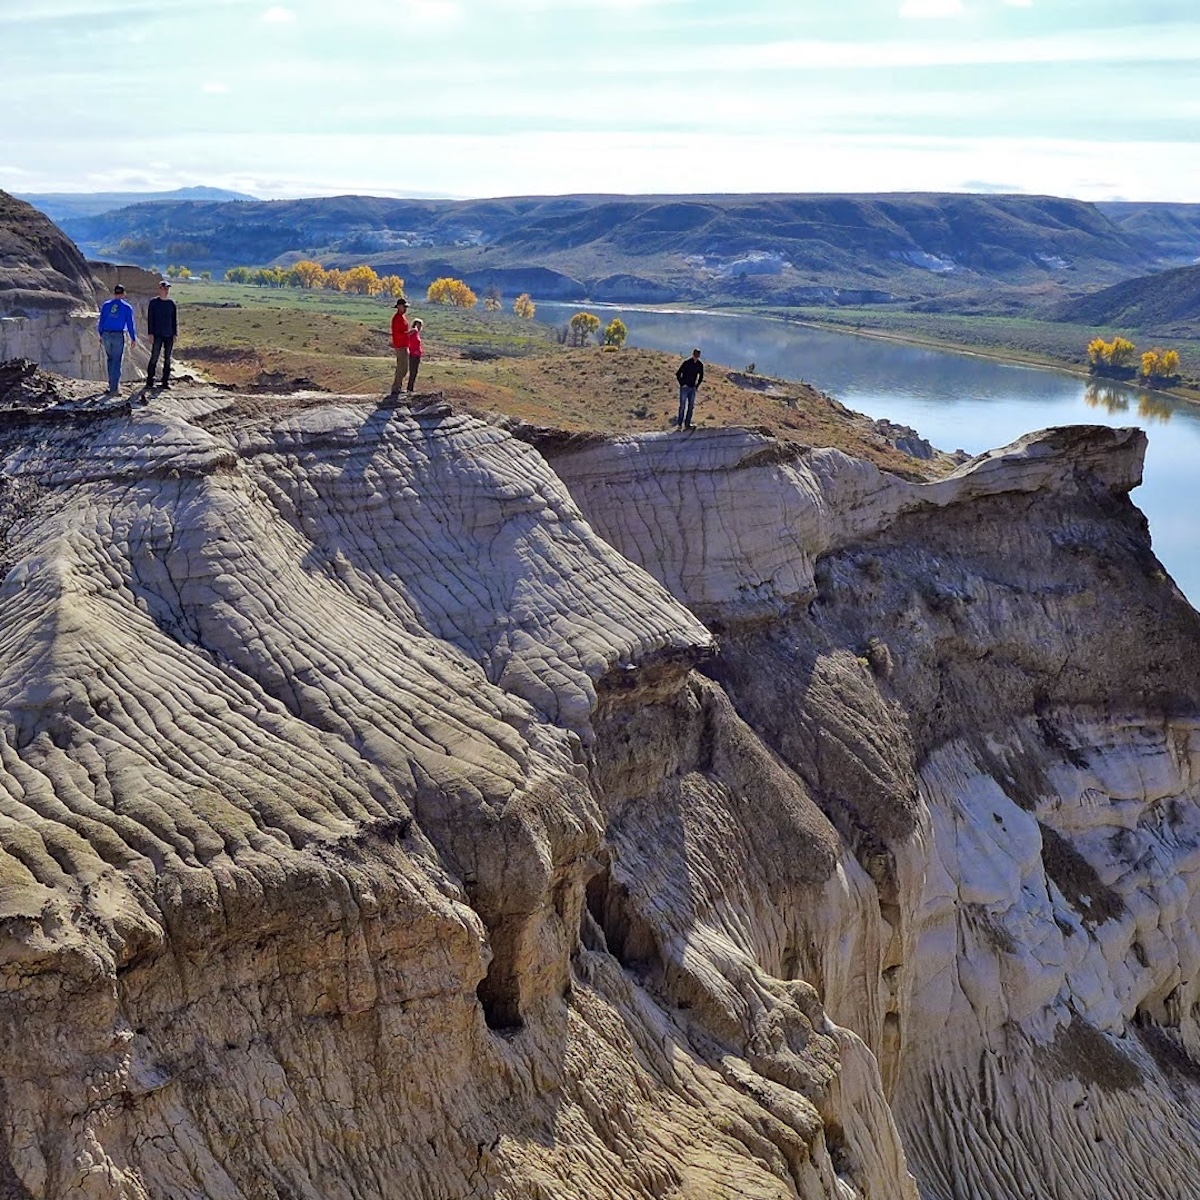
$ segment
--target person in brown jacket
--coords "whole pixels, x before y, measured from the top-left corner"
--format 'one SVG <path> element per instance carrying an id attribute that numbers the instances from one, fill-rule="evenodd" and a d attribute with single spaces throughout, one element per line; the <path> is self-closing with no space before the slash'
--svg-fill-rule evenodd
<path id="1" fill-rule="evenodd" d="M 408 347 L 409 329 L 407 318 L 407 300 L 401 296 L 395 303 L 396 312 L 392 319 L 391 338 L 396 360 L 395 373 L 389 397 L 396 397 L 403 391 L 408 373 L 408 361 L 409 351 Z"/>

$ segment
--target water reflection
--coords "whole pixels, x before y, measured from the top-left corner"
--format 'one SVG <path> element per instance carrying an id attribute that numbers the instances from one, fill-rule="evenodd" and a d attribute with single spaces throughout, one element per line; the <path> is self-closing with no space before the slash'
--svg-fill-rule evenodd
<path id="1" fill-rule="evenodd" d="M 889 339 L 812 329 L 792 322 L 752 316 L 604 308 L 603 320 L 619 315 L 629 329 L 629 344 L 686 356 L 694 345 L 702 347 L 707 362 L 741 369 L 752 361 L 760 374 L 812 383 L 855 410 L 912 427 L 938 447 L 975 454 L 1012 442 L 1025 433 L 1055 425 L 1080 423 L 1143 427 L 1149 436 L 1144 483 L 1133 496 L 1150 521 L 1156 553 L 1194 604 L 1200 599 L 1200 530 L 1193 516 L 1200 504 L 1200 406 L 1116 382 L 1089 380 L 1059 371 L 1007 364 L 976 356 L 907 345 Z M 538 303 L 538 318 L 563 325 L 579 307 Z"/>
<path id="2" fill-rule="evenodd" d="M 1084 395 L 1084 401 L 1090 408 L 1103 407 L 1107 413 L 1123 412 L 1128 410 L 1129 400 L 1127 395 L 1118 391 L 1111 383 L 1089 383 Z"/>
<path id="3" fill-rule="evenodd" d="M 1091 408 L 1102 408 L 1109 414 L 1124 413 L 1129 410 L 1131 396 L 1128 389 L 1108 382 L 1093 382 L 1088 384 L 1083 397 L 1085 403 Z M 1157 393 L 1141 392 L 1137 397 L 1137 413 L 1147 423 L 1168 423 L 1174 414 L 1176 403 L 1172 398 Z"/>

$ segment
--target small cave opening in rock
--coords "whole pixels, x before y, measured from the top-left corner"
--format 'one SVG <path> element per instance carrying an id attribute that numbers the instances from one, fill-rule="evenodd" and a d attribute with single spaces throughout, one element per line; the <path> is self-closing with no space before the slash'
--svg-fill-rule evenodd
<path id="1" fill-rule="evenodd" d="M 592 877 L 588 882 L 586 890 L 586 910 L 603 932 L 609 951 L 625 969 L 644 975 L 662 966 L 662 954 L 653 929 L 636 911 L 627 888 L 613 877 L 609 868 Z"/>

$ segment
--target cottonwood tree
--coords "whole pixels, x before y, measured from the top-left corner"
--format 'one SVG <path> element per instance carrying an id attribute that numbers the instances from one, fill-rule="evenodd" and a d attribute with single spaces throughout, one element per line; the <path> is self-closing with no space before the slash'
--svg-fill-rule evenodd
<path id="1" fill-rule="evenodd" d="M 488 287 L 484 294 L 484 306 L 486 311 L 491 312 L 501 311 L 502 307 L 502 295 L 498 288 L 493 284 Z"/>
<path id="2" fill-rule="evenodd" d="M 374 296 L 379 294 L 382 290 L 382 282 L 374 269 L 367 265 L 357 265 L 345 272 L 345 284 L 343 290 L 353 293 Z"/>
<path id="3" fill-rule="evenodd" d="M 430 303 L 445 304 L 466 308 L 473 308 L 477 303 L 477 296 L 464 281 L 448 277 L 442 277 L 430 283 L 427 293 L 427 298 Z"/>
<path id="4" fill-rule="evenodd" d="M 1136 353 L 1136 347 L 1133 342 L 1118 335 L 1110 343 L 1099 337 L 1094 338 L 1087 347 L 1090 369 L 1097 374 L 1124 372 L 1130 370 Z"/>
<path id="5" fill-rule="evenodd" d="M 292 268 L 299 282 L 299 286 L 306 289 L 320 288 L 325 285 L 326 270 L 321 264 L 313 260 L 299 260 Z"/>
<path id="6" fill-rule="evenodd" d="M 528 293 L 523 293 L 516 298 L 513 307 L 513 312 L 519 317 L 526 319 L 533 319 L 537 308 Z"/>
<path id="7" fill-rule="evenodd" d="M 1141 375 L 1149 380 L 1156 381 L 1166 380 L 1175 377 L 1179 372 L 1180 358 L 1178 350 L 1165 350 L 1158 348 L 1153 348 L 1141 354 Z"/>
<path id="8" fill-rule="evenodd" d="M 628 328 L 620 318 L 613 318 L 604 331 L 604 344 L 619 348 L 623 346 L 628 336 Z"/>
<path id="9" fill-rule="evenodd" d="M 571 337 L 571 344 L 580 346 L 586 343 L 588 337 L 600 328 L 601 322 L 599 318 L 593 314 L 582 311 L 575 314 L 570 321 Z"/>

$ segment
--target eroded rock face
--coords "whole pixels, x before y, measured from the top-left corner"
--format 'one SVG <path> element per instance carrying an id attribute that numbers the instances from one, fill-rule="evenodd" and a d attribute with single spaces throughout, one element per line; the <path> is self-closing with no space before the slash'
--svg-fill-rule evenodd
<path id="1" fill-rule="evenodd" d="M 864 956 L 880 953 L 869 883 L 813 801 L 694 666 L 712 655 L 712 635 L 661 586 L 599 540 L 537 452 L 476 420 L 351 404 L 311 406 L 269 421 L 238 416 L 235 401 L 183 391 L 163 407 L 0 430 L 4 451 L 0 644 L 0 1019 L 6 1051 L 0 1109 L 0 1182 L 18 1197 L 382 1197 L 915 1196 L 870 1050 L 860 1036 L 832 1024 L 797 968 L 845 941 L 821 909 L 829 897 L 862 910 Z"/>
<path id="2" fill-rule="evenodd" d="M 1200 623 L 1151 553 L 1144 520 L 1126 497 L 1140 478 L 1142 434 L 1097 428 L 1050 431 L 971 462 L 938 484 L 907 484 L 825 450 L 771 462 L 757 436 L 734 432 L 595 447 L 552 459 L 597 529 L 721 628 L 721 654 L 709 667 L 740 715 L 803 781 L 870 878 L 887 945 L 866 973 L 818 984 L 829 1015 L 861 1032 L 876 1053 L 922 1196 L 932 1199 L 1184 1195 L 1200 1162 L 1196 1004 L 1198 891 L 1197 735 Z M 818 982 L 820 963 L 805 963 L 799 974 Z M 772 530 L 771 511 L 786 517 L 785 529 Z"/>
<path id="3" fill-rule="evenodd" d="M 104 355 L 96 333 L 98 280 L 76 245 L 43 214 L 27 203 L 0 191 L 0 362 L 22 359 L 71 378 L 101 380 L 107 378 Z M 144 374 L 148 353 L 138 345 L 126 353 L 122 377 L 129 382 Z M 137 268 L 121 268 L 134 284 L 150 274 Z M 103 294 L 107 295 L 115 278 L 104 281 Z M 138 303 L 144 323 L 144 298 Z"/>
<path id="4" fill-rule="evenodd" d="M 130 413 L 27 414 L 0 429 L 0 1080 L 0 1193 L 24 1197 L 421 1198 L 917 1200 L 964 1197 L 1178 1195 L 1198 1148 L 1186 1113 L 1194 1089 L 1196 616 L 1160 571 L 1127 493 L 1140 476 L 1142 441 L 1135 431 L 1055 431 L 977 460 L 937 484 L 911 485 L 830 450 L 793 453 L 745 431 L 558 446 L 551 458 L 475 419 L 313 397 L 250 403 L 186 388 Z M 1097 653 L 1097 632 L 1120 620 L 1121 642 Z M 1138 1116 L 1157 1132 L 1126 1153 Z"/>
<path id="5" fill-rule="evenodd" d="M 71 240 L 43 214 L 29 204 L 0 191 L 0 314 L 10 314 L 15 310 L 31 310 L 68 312 L 92 306 L 94 282 L 84 257 Z"/>

